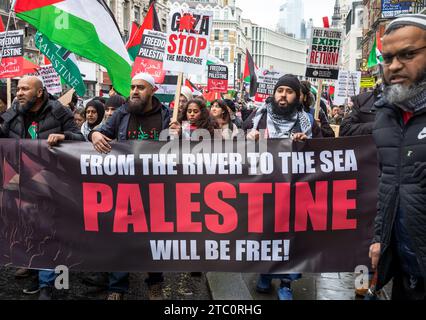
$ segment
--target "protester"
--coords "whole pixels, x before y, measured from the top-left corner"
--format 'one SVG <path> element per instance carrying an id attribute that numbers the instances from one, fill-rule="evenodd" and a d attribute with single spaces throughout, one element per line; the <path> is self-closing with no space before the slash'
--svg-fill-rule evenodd
<path id="1" fill-rule="evenodd" d="M 315 98 L 311 92 L 311 85 L 309 81 L 301 81 L 301 88 L 300 101 L 305 112 L 309 113 L 313 116 L 315 116 Z M 335 134 L 333 130 L 330 126 L 327 115 L 324 112 L 320 107 L 319 112 L 319 118 L 321 126 L 321 130 L 323 137 L 327 138 L 330 137 L 335 137 Z"/>
<path id="2" fill-rule="evenodd" d="M 104 116 L 105 112 L 104 105 L 98 100 L 91 100 L 86 104 L 85 111 L 85 117 L 86 121 L 82 124 L 81 131 L 87 142 L 88 140 L 88 136 L 91 131 L 95 129 L 102 123 Z"/>
<path id="3" fill-rule="evenodd" d="M 340 125 L 343 119 L 343 113 L 340 107 L 338 106 L 334 106 L 332 110 L 330 122 L 330 124 L 336 125 Z"/>
<path id="4" fill-rule="evenodd" d="M 74 121 L 78 128 L 81 130 L 81 128 L 86 120 L 85 119 L 85 109 L 81 109 L 76 109 L 73 114 L 74 114 Z"/>
<path id="5" fill-rule="evenodd" d="M 129 100 L 114 113 L 112 117 L 101 129 L 92 131 L 89 135 L 89 139 L 93 144 L 95 150 L 101 153 L 109 153 L 111 150 L 110 142 L 114 139 L 119 141 L 136 140 L 158 140 L 160 132 L 169 127 L 170 119 L 170 112 L 154 95 L 157 89 L 154 78 L 148 74 L 144 73 L 138 73 L 132 80 Z M 122 300 L 124 294 L 128 292 L 129 282 L 129 273 L 121 272 L 114 272 L 109 274 L 109 293 L 107 300 Z M 155 300 L 163 299 L 163 293 L 162 284 L 164 280 L 162 273 L 148 273 L 148 278 L 144 281 L 148 284 L 149 292 L 149 300 Z"/>
<path id="6" fill-rule="evenodd" d="M 375 117 L 374 103 L 378 101 L 380 97 L 381 91 L 381 86 L 377 86 L 374 90 L 366 93 L 362 93 L 352 98 L 353 104 L 352 109 L 348 116 L 342 120 L 340 131 L 340 136 L 348 136 L 367 135 L 372 134 Z"/>
<path id="7" fill-rule="evenodd" d="M 84 141 L 84 138 L 75 124 L 73 116 L 70 110 L 61 105 L 58 101 L 52 99 L 44 88 L 41 80 L 33 76 L 23 78 L 18 82 L 17 91 L 17 99 L 10 109 L 1 115 L 0 128 L 0 138 L 31 139 L 40 139 L 47 140 L 48 145 L 52 147 L 57 145 L 64 140 L 69 140 Z M 48 300 L 52 299 L 55 274 L 54 270 L 40 270 L 38 274 L 38 283 L 32 285 L 28 288 L 24 288 L 24 293 L 33 294 L 40 292 L 39 297 L 40 300 Z"/>
<path id="8" fill-rule="evenodd" d="M 197 99 L 191 99 L 187 104 L 182 111 L 178 120 L 178 122 L 171 123 L 170 127 L 172 134 L 177 134 L 184 139 L 191 139 L 192 134 L 195 130 L 199 130 L 203 129 L 208 131 L 210 134 L 210 138 L 214 137 L 214 130 L 218 129 L 218 125 L 210 116 L 209 111 L 206 106 L 201 100 Z"/>
<path id="9" fill-rule="evenodd" d="M 125 104 L 125 99 L 121 96 L 117 94 L 116 94 L 109 98 L 105 104 L 105 112 L 104 121 L 102 122 L 106 123 L 112 116 L 115 111 L 123 105 Z"/>
<path id="10" fill-rule="evenodd" d="M 186 86 L 184 86 L 181 88 L 181 92 L 179 100 L 179 112 L 180 114 L 186 105 L 187 105 L 188 101 L 192 100 L 194 98 L 193 95 L 193 94 L 190 88 Z"/>
<path id="11" fill-rule="evenodd" d="M 299 80 L 294 75 L 285 75 L 278 80 L 274 90 L 274 95 L 266 100 L 265 104 L 255 112 L 244 122 L 243 129 L 248 132 L 247 137 L 249 139 L 256 140 L 260 138 L 260 134 L 259 130 L 265 130 L 265 138 L 269 139 L 278 138 L 291 138 L 295 141 L 303 141 L 315 137 L 322 137 L 321 131 L 311 114 L 303 111 L 300 101 L 301 86 Z M 269 293 L 272 289 L 272 279 L 277 278 L 281 280 L 281 284 L 278 293 L 278 300 L 293 300 L 293 295 L 291 287 L 291 282 L 300 278 L 301 273 L 294 273 L 292 274 L 261 274 L 257 283 L 256 290 L 260 293 Z"/>
<path id="12" fill-rule="evenodd" d="M 117 95 L 117 93 L 114 88 L 115 87 L 111 87 L 111 89 L 109 91 L 109 96 L 110 98 L 116 95 Z"/>
<path id="13" fill-rule="evenodd" d="M 0 114 L 1 114 L 7 110 L 7 91 L 5 87 L 1 87 L 0 90 Z"/>
<path id="14" fill-rule="evenodd" d="M 231 122 L 237 126 L 237 128 L 241 128 L 243 123 L 242 119 L 238 116 L 237 115 L 237 110 L 236 105 L 234 101 L 230 99 L 224 99 L 223 101 L 228 108 L 229 110 Z"/>
<path id="15" fill-rule="evenodd" d="M 375 235 L 369 251 L 373 269 L 377 269 L 378 277 L 375 289 L 379 290 L 393 278 L 392 299 L 399 300 L 424 300 L 426 296 L 425 292 L 426 266 L 426 217 L 425 213 L 426 195 L 426 52 L 426 16 L 419 14 L 401 15 L 389 24 L 382 39 L 382 52 L 384 68 L 384 88 L 383 97 L 374 105 L 377 111 L 376 120 L 373 130 L 373 136 L 378 149 L 381 172 L 378 196 L 378 213 L 375 224 Z"/>
<path id="16" fill-rule="evenodd" d="M 210 114 L 213 119 L 215 119 L 218 125 L 221 130 L 223 139 L 227 140 L 232 139 L 238 135 L 238 129 L 236 125 L 231 121 L 230 111 L 224 101 L 220 100 L 214 100 L 210 110 Z"/>

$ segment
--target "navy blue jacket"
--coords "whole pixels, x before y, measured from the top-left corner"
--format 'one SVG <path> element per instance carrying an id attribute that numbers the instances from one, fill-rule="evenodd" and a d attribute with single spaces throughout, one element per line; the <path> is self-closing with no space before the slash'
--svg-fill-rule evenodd
<path id="1" fill-rule="evenodd" d="M 127 103 L 118 109 L 108 121 L 102 126 L 100 130 L 96 130 L 92 131 L 89 137 L 90 142 L 92 133 L 98 131 L 111 139 L 117 139 L 117 141 L 124 141 L 128 140 L 127 134 L 129 123 L 130 118 L 130 114 L 127 110 Z M 169 126 L 171 117 L 170 110 L 166 107 L 154 96 L 153 99 L 153 105 L 161 104 L 162 127 L 161 130 L 164 130 L 170 127 Z"/>

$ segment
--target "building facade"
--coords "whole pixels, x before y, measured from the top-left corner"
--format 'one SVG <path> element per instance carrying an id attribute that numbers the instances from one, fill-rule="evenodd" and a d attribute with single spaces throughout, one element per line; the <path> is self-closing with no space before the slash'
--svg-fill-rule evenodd
<path id="1" fill-rule="evenodd" d="M 395 5 L 391 5 L 391 0 L 363 0 L 364 8 L 364 23 L 363 32 L 362 49 L 363 63 L 365 66 L 376 36 L 383 37 L 386 27 L 392 19 L 393 20 L 398 15 L 402 13 L 425 13 L 426 0 L 405 1 Z M 378 75 L 378 68 L 372 69 L 367 72 L 373 75 Z"/>
<path id="2" fill-rule="evenodd" d="M 277 27 L 277 31 L 288 35 L 297 39 L 306 39 L 306 27 L 304 19 L 304 6 L 303 1 L 297 0 L 286 0 L 286 2 L 280 6 L 280 10 L 279 19 Z"/>
<path id="3" fill-rule="evenodd" d="M 362 63 L 362 36 L 364 21 L 364 7 L 362 1 L 353 2 L 349 11 L 346 16 L 345 27 L 344 31 L 345 37 L 343 44 L 343 50 L 342 68 L 353 72 L 356 71 L 360 71 Z"/>
<path id="4" fill-rule="evenodd" d="M 243 25 L 244 29 L 247 33 L 246 37 L 249 44 L 248 48 L 252 55 L 255 62 L 258 67 L 268 69 L 272 69 L 286 73 L 290 73 L 301 77 L 305 74 L 307 53 L 307 44 L 305 40 L 299 40 L 285 34 L 268 29 L 254 24 L 249 20 L 243 19 Z"/>

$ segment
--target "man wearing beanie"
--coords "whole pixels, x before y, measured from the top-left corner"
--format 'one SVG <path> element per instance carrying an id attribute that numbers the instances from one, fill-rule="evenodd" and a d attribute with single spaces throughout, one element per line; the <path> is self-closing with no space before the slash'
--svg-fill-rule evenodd
<path id="1" fill-rule="evenodd" d="M 131 80 L 130 96 L 127 102 L 117 110 L 105 125 L 99 130 L 95 130 L 90 133 L 89 138 L 97 151 L 101 153 L 109 153 L 111 149 L 110 142 L 114 139 L 119 141 L 136 140 L 140 141 L 145 140 L 159 140 L 159 136 L 162 130 L 168 129 L 170 121 L 170 112 L 154 95 L 157 89 L 155 81 L 151 75 L 144 73 L 139 73 Z M 122 300 L 124 294 L 128 292 L 129 284 L 129 273 L 125 272 L 113 272 L 109 274 L 109 293 L 107 300 Z M 163 299 L 163 295 L 162 284 L 164 279 L 162 273 L 155 273 L 151 272 L 145 281 L 148 286 L 148 294 L 150 300 L 159 300 Z"/>
<path id="2" fill-rule="evenodd" d="M 300 103 L 301 86 L 299 81 L 296 76 L 288 74 L 280 78 L 274 88 L 274 95 L 266 100 L 265 104 L 247 118 L 243 125 L 243 129 L 248 131 L 248 138 L 257 140 L 262 129 L 266 138 L 290 138 L 299 141 L 314 137 L 321 137 L 321 130 L 313 119 L 312 115 L 303 111 L 303 107 Z"/>
<path id="3" fill-rule="evenodd" d="M 373 134 L 378 149 L 381 172 L 379 181 L 378 208 L 373 243 L 369 250 L 373 270 L 377 270 L 378 280 L 374 290 L 379 290 L 393 278 L 392 300 L 425 300 L 426 258 L 426 16 L 419 14 L 400 15 L 389 24 L 382 39 L 382 49 L 384 76 L 384 89 L 382 97 L 375 105 L 376 117 Z"/>
<path id="4" fill-rule="evenodd" d="M 296 141 L 302 141 L 314 137 L 321 137 L 321 130 L 316 123 L 312 114 L 304 112 L 300 102 L 301 86 L 299 80 L 294 75 L 285 75 L 278 80 L 274 90 L 274 96 L 267 99 L 264 105 L 250 115 L 244 123 L 243 128 L 247 133 L 247 139 L 258 140 L 261 134 L 267 139 L 280 138 L 290 138 Z M 302 274 L 296 273 L 291 274 L 260 274 L 256 288 L 259 293 L 269 293 L 272 289 L 272 281 L 275 277 L 282 281 L 277 293 L 279 300 L 292 300 L 293 296 L 291 286 L 291 282 L 300 278 Z"/>

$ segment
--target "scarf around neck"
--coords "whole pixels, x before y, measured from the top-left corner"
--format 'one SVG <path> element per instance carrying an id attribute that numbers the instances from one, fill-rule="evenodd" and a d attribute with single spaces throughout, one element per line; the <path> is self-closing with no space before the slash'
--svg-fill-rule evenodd
<path id="1" fill-rule="evenodd" d="M 267 124 L 268 138 L 272 139 L 277 138 L 290 138 L 292 133 L 302 133 L 307 134 L 308 138 L 312 138 L 312 126 L 311 122 L 307 113 L 303 111 L 295 112 L 287 118 L 285 118 L 273 112 L 273 108 L 272 103 L 266 103 L 256 111 L 256 113 L 253 119 L 253 130 L 258 130 L 259 124 L 262 118 L 265 113 L 267 114 Z"/>

